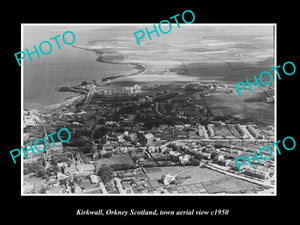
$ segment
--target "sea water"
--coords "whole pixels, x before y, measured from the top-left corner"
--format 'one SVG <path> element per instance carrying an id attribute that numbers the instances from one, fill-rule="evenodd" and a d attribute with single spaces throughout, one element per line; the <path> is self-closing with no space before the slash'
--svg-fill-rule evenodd
<path id="1" fill-rule="evenodd" d="M 57 87 L 73 85 L 77 85 L 84 81 L 101 80 L 106 77 L 130 74 L 133 69 L 131 66 L 126 65 L 102 63 L 96 61 L 97 57 L 95 52 L 85 50 L 72 47 L 72 46 L 65 45 L 60 49 L 56 49 L 54 46 L 50 55 L 41 55 L 39 59 L 36 54 L 32 54 L 32 62 L 25 58 L 23 63 L 24 67 L 23 70 L 24 92 L 23 98 L 24 100 L 24 108 L 28 109 L 37 108 L 61 102 L 67 97 L 77 95 L 74 93 L 64 93 L 55 91 Z M 27 48 L 30 52 L 34 50 L 33 45 L 38 46 L 41 41 L 49 40 L 52 37 L 59 34 L 63 34 L 67 30 L 71 30 L 71 28 L 65 28 L 56 26 L 44 27 L 26 27 L 25 25 L 23 36 L 24 49 Z M 88 41 L 101 38 L 101 31 L 97 30 L 81 31 L 76 30 L 72 32 L 76 33 L 76 44 L 87 44 Z"/>

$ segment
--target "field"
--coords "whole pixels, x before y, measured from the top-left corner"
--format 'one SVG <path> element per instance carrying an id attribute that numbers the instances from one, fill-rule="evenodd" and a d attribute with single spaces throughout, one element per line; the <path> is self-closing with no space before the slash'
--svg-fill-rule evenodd
<path id="1" fill-rule="evenodd" d="M 178 180 L 182 180 L 186 177 L 191 177 L 184 180 L 180 185 L 174 186 L 169 190 L 173 193 L 180 193 L 201 194 L 228 193 L 233 193 L 252 192 L 257 191 L 262 189 L 260 186 L 243 180 L 211 170 L 207 168 L 193 167 L 170 167 L 152 168 L 146 169 L 148 177 L 152 180 L 160 180 L 164 174 L 170 173 L 168 174 L 174 175 L 186 169 L 186 171 L 177 176 Z"/>
<path id="2" fill-rule="evenodd" d="M 230 82 L 235 83 L 245 81 L 247 78 L 249 81 L 254 80 L 253 76 L 259 77 L 259 74 L 265 71 L 269 71 L 270 68 L 274 67 L 272 58 L 268 58 L 261 61 L 237 61 L 231 60 L 220 62 L 216 61 L 208 62 L 202 62 L 186 63 L 185 66 L 181 66 L 177 67 L 177 70 L 184 69 L 185 67 L 186 76 L 195 76 L 200 79 L 216 79 L 225 82 Z"/>
<path id="3" fill-rule="evenodd" d="M 220 109 L 225 116 L 237 116 L 245 119 L 249 118 L 260 124 L 257 125 L 263 126 L 274 125 L 274 104 L 267 103 L 262 101 L 256 101 L 248 102 L 244 100 L 251 98 L 263 98 L 265 97 L 264 93 L 260 90 L 254 90 L 254 92 L 249 92 L 251 91 L 245 89 L 241 92 L 242 96 L 240 98 L 235 90 L 229 94 L 215 94 L 211 97 L 205 98 L 205 101 L 210 110 L 215 110 Z"/>
<path id="4" fill-rule="evenodd" d="M 108 158 L 103 158 L 96 160 L 96 171 L 97 169 L 104 165 L 109 165 L 107 166 L 113 165 L 117 165 L 128 164 L 130 166 L 134 166 L 134 163 L 131 158 L 128 154 L 122 154 L 124 155 L 119 155 L 114 157 Z"/>
<path id="5" fill-rule="evenodd" d="M 31 176 L 28 174 L 29 175 L 24 175 L 24 178 L 23 178 L 25 182 L 32 183 L 36 184 L 35 185 L 35 193 L 39 193 L 43 188 L 44 184 L 45 186 L 46 180 L 44 179 L 42 179 L 35 176 Z"/>

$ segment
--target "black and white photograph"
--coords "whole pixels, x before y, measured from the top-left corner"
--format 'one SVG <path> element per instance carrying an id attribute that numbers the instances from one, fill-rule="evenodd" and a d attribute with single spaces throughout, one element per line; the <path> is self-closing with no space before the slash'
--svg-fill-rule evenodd
<path id="1" fill-rule="evenodd" d="M 299 210 L 292 203 L 297 201 L 298 152 L 296 143 L 298 131 L 297 84 L 297 39 L 296 6 L 291 3 L 274 3 L 266 5 L 250 2 L 231 3 L 227 2 L 197 2 L 193 5 L 174 1 L 170 4 L 147 2 L 114 2 L 110 4 L 102 2 L 41 2 L 37 5 L 28 2 L 7 7 L 2 15 L 3 31 L 2 116 L 3 132 L 2 153 L 3 220 L 15 222 L 18 217 L 21 223 L 78 224 L 150 224 L 237 223 L 273 223 L 280 219 L 295 220 Z"/>
<path id="2" fill-rule="evenodd" d="M 260 152 L 262 159 L 245 160 L 256 156 L 253 152 L 275 141 L 275 83 L 264 85 L 255 82 L 253 75 L 259 76 L 263 71 L 270 71 L 268 75 L 260 77 L 262 84 L 271 83 L 275 65 L 276 24 L 180 24 L 161 24 L 159 29 L 151 24 L 22 24 L 23 46 L 27 54 L 22 62 L 23 94 L 23 147 L 27 150 L 22 159 L 23 194 L 56 195 L 146 195 L 276 195 L 276 169 L 275 163 L 276 153 L 267 149 Z M 69 130 L 69 141 L 61 142 L 57 134 L 67 135 L 59 130 L 64 128 Z M 145 37 L 137 42 L 134 35 L 136 31 L 148 34 L 152 40 Z M 253 84 L 243 90 L 234 85 L 246 80 Z M 39 46 L 37 52 L 33 52 L 33 45 Z M 28 142 L 35 146 L 34 150 L 29 149 Z M 167 35 L 159 31 L 171 30 Z M 234 160 L 240 157 L 242 162 Z"/>

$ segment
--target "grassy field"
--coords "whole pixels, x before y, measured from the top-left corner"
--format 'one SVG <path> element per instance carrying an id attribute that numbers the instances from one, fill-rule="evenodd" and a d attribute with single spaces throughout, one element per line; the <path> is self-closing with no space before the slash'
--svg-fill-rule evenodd
<path id="1" fill-rule="evenodd" d="M 240 93 L 242 93 L 242 97 L 239 97 L 235 90 L 229 94 L 215 94 L 211 97 L 205 98 L 205 101 L 210 110 L 214 110 L 218 109 L 222 110 L 223 114 L 226 116 L 240 116 L 243 118 L 249 118 L 254 121 L 260 123 L 257 125 L 263 126 L 274 125 L 274 104 L 267 103 L 262 101 L 258 101 L 248 102 L 244 100 L 251 98 L 264 98 L 264 93 L 260 90 L 255 90 L 253 93 L 248 90 L 244 90 Z"/>
<path id="2" fill-rule="evenodd" d="M 25 175 L 24 175 L 23 179 L 25 180 L 23 181 L 30 183 L 34 183 L 35 185 L 35 193 L 39 193 L 39 191 L 41 191 L 44 185 L 45 183 L 46 185 L 46 180 L 44 179 L 39 178 L 35 176 Z"/>
<path id="3" fill-rule="evenodd" d="M 206 190 L 209 194 L 224 192 L 229 193 L 238 193 L 252 191 L 257 191 L 262 189 L 261 187 L 255 184 L 241 180 L 241 179 L 234 178 L 229 176 L 227 176 L 223 179 L 210 181 L 203 182 L 201 183 L 202 185 Z"/>
<path id="4" fill-rule="evenodd" d="M 224 192 L 229 193 L 238 193 L 250 191 L 252 192 L 255 190 L 260 190 L 261 188 L 260 186 L 237 178 L 229 176 L 213 170 L 207 168 L 193 167 L 182 167 L 176 166 L 174 167 L 161 167 L 147 168 L 146 170 L 148 177 L 152 180 L 160 180 L 164 174 L 170 173 L 168 174 L 174 175 L 179 172 L 185 170 L 187 170 L 178 176 L 178 179 L 191 176 L 189 178 L 184 180 L 182 184 L 176 187 L 191 187 L 194 185 L 198 185 L 201 186 L 205 189 L 207 193 L 211 194 Z"/>

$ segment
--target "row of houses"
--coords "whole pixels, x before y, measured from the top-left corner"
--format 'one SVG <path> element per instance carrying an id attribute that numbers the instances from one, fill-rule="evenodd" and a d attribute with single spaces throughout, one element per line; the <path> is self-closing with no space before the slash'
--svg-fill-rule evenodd
<path id="1" fill-rule="evenodd" d="M 240 173 L 245 175 L 254 177 L 265 180 L 270 178 L 270 172 L 267 170 L 260 167 L 254 166 L 256 167 L 250 167 L 250 165 L 241 165 L 240 167 L 241 171 Z M 232 170 L 239 172 L 239 170 L 235 162 L 231 162 L 230 165 Z"/>
<path id="2" fill-rule="evenodd" d="M 55 143 L 55 147 L 53 143 L 48 143 L 46 150 L 42 152 L 36 151 L 27 151 L 26 154 L 27 158 L 26 158 L 24 153 L 23 156 L 24 154 L 24 159 L 39 158 L 37 157 L 47 156 L 58 155 L 63 153 L 63 146 L 61 142 L 53 142 Z M 45 146 L 43 144 L 39 144 L 35 147 L 40 150 L 41 150 L 45 149 Z M 29 146 L 24 146 L 24 151 L 29 150 Z"/>

